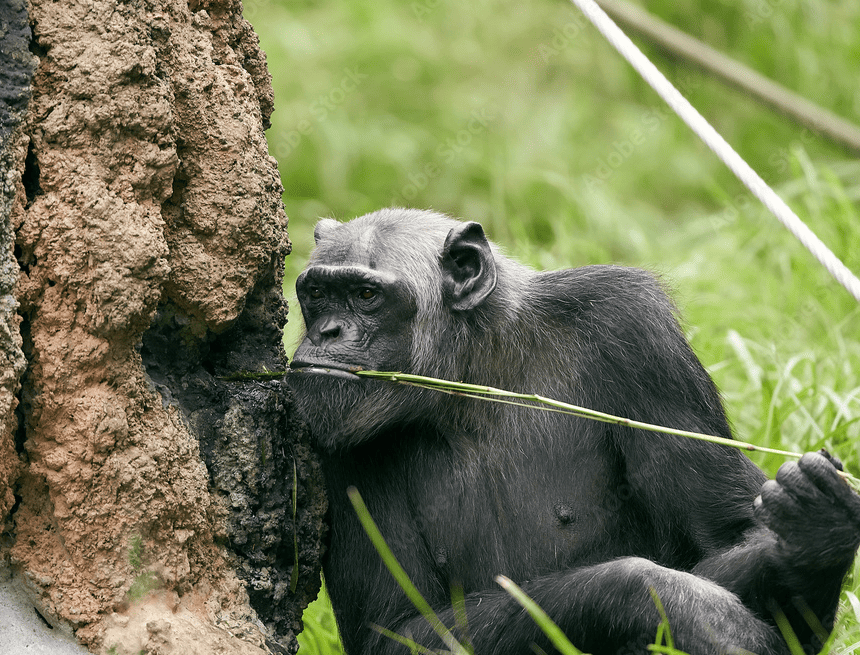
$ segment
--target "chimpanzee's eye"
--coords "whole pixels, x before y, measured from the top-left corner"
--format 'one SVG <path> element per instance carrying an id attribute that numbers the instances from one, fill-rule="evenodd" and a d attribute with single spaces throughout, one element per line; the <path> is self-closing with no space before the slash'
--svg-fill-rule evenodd
<path id="1" fill-rule="evenodd" d="M 376 296 L 376 292 L 370 288 L 362 288 L 358 294 L 359 298 L 366 300 L 372 299 Z"/>
<path id="2" fill-rule="evenodd" d="M 322 290 L 318 287 L 310 287 L 308 291 L 308 295 L 313 299 L 320 299 L 323 295 Z"/>

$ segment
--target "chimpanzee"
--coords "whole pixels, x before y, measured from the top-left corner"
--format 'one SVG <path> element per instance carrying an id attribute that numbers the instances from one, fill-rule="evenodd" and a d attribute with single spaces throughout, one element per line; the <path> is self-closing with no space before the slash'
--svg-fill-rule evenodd
<path id="1" fill-rule="evenodd" d="M 784 465 L 772 482 L 737 449 L 544 411 L 465 398 L 351 375 L 356 368 L 408 372 L 538 394 L 641 421 L 731 438 L 718 390 L 683 337 L 672 303 L 650 273 L 618 266 L 594 266 L 538 273 L 505 257 L 476 222 L 461 222 L 427 210 L 385 209 L 342 223 L 326 218 L 315 229 L 316 248 L 296 285 L 307 332 L 294 357 L 290 384 L 321 452 L 329 497 L 330 541 L 323 569 L 345 649 L 350 654 L 406 653 L 409 649 L 373 628 L 379 625 L 433 649 L 443 645 L 385 568 L 357 520 L 345 490 L 355 485 L 405 571 L 449 627 L 457 625 L 451 589 L 462 590 L 467 626 L 459 631 L 480 655 L 529 653 L 534 645 L 550 651 L 548 640 L 494 579 L 500 573 L 514 580 L 550 615 L 578 648 L 594 654 L 640 652 L 655 638 L 660 620 L 653 593 L 664 606 L 676 647 L 691 653 L 788 653 L 777 622 L 784 618 L 810 653 L 832 629 L 840 588 L 860 541 L 860 498 L 838 477 L 839 462 L 822 451 Z"/>

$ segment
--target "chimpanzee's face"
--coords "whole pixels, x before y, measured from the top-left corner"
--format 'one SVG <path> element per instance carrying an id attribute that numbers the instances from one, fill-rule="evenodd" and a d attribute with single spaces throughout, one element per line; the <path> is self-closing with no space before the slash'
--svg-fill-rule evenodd
<path id="1" fill-rule="evenodd" d="M 366 369 L 391 371 L 406 370 L 410 361 L 412 325 L 416 312 L 416 306 L 405 285 L 399 282 L 395 274 L 359 265 L 339 265 L 317 264 L 309 266 L 297 280 L 296 288 L 306 327 L 306 336 L 294 355 L 293 368 L 318 367 L 343 370 Z"/>

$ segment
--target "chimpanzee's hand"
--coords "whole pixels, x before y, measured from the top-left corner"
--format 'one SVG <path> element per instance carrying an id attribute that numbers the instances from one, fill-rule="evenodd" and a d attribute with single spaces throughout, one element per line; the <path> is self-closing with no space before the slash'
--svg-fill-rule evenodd
<path id="1" fill-rule="evenodd" d="M 836 472 L 842 469 L 841 462 L 822 449 L 819 453 L 807 453 L 797 462 L 790 462 L 781 466 L 775 479 L 765 482 L 754 504 L 755 516 L 779 536 L 779 549 L 788 558 L 786 564 L 808 568 L 825 569 L 850 563 L 860 542 L 860 498 Z"/>

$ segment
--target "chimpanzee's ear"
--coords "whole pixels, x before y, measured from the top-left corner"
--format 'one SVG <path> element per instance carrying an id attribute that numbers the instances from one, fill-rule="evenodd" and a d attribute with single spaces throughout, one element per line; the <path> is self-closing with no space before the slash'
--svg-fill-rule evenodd
<path id="1" fill-rule="evenodd" d="M 481 225 L 475 222 L 467 222 L 451 229 L 445 241 L 440 261 L 443 277 L 443 289 L 445 301 L 455 310 L 463 311 L 472 309 L 480 305 L 495 288 L 497 280 L 495 261 L 488 241 Z"/>
<path id="2" fill-rule="evenodd" d="M 320 239 L 323 238 L 339 225 L 338 221 L 330 218 L 325 218 L 317 222 L 314 229 L 314 235 L 315 243 L 319 243 Z"/>

